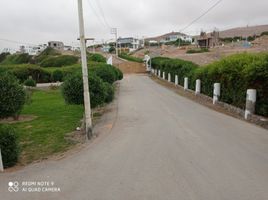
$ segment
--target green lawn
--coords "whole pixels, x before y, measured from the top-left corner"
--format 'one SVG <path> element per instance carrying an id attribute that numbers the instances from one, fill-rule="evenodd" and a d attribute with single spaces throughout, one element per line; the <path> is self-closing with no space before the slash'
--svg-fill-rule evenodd
<path id="1" fill-rule="evenodd" d="M 73 144 L 71 142 L 64 139 L 64 136 L 68 133 L 72 132 L 76 127 L 80 125 L 80 120 L 83 115 L 83 106 L 75 105 L 69 105 L 65 104 L 64 100 L 59 90 L 50 91 L 35 91 L 32 96 L 32 103 L 29 105 L 25 105 L 25 106 L 22 112 L 23 115 L 33 115 L 39 117 L 34 120 L 29 122 L 25 122 L 17 123 L 13 125 L 17 130 L 21 149 L 20 159 L 20 163 L 23 164 L 31 163 L 32 161 L 44 158 L 51 154 L 64 151 Z"/>

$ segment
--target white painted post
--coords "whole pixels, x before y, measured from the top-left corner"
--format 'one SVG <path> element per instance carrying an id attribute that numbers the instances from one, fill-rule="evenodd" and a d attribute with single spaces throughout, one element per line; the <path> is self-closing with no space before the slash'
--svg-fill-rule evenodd
<path id="1" fill-rule="evenodd" d="M 158 70 L 158 77 L 161 77 L 161 70 Z"/>
<path id="2" fill-rule="evenodd" d="M 1 148 L 0 151 L 0 172 L 3 172 L 4 170 L 2 158 L 1 152 Z"/>
<path id="3" fill-rule="evenodd" d="M 171 82 L 171 75 L 172 74 L 168 73 L 168 82 Z"/>
<path id="4" fill-rule="evenodd" d="M 213 104 L 216 104 L 219 100 L 221 87 L 220 83 L 216 83 L 214 84 L 213 99 Z"/>
<path id="5" fill-rule="evenodd" d="M 178 75 L 175 75 L 175 84 L 177 87 L 178 83 Z"/>
<path id="6" fill-rule="evenodd" d="M 256 102 L 257 92 L 255 89 L 248 89 L 247 92 L 246 106 L 245 115 L 245 119 L 248 119 L 248 116 L 255 113 L 255 106 Z"/>
<path id="7" fill-rule="evenodd" d="M 165 72 L 163 72 L 163 77 L 162 77 L 165 81 Z"/>
<path id="8" fill-rule="evenodd" d="M 201 93 L 201 81 L 202 80 L 198 79 L 196 81 L 196 88 L 195 93 L 196 95 Z"/>
<path id="9" fill-rule="evenodd" d="M 188 90 L 188 78 L 186 76 L 184 79 L 184 90 Z"/>

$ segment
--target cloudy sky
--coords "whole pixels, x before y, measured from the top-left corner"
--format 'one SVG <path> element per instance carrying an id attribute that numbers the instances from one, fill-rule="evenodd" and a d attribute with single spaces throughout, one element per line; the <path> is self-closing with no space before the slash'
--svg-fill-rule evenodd
<path id="1" fill-rule="evenodd" d="M 86 34 L 89 37 L 93 37 L 100 41 L 105 41 L 113 37 L 110 33 L 110 27 L 118 27 L 119 36 L 134 36 L 143 37 L 154 36 L 172 31 L 179 31 L 192 21 L 203 13 L 219 0 L 118 0 L 83 0 Z M 46 43 L 50 40 L 59 40 L 69 45 L 77 45 L 78 29 L 77 0 L 0 0 L 0 39 L 10 40 L 19 42 L 18 44 L 0 40 L 0 51 L 6 47 L 15 48 L 20 45 L 19 43 L 33 44 Z M 201 29 L 207 31 L 217 28 L 221 30 L 239 26 L 268 24 L 268 0 L 222 0 L 222 2 L 205 16 L 184 31 L 185 33 L 195 35 L 199 33 Z"/>

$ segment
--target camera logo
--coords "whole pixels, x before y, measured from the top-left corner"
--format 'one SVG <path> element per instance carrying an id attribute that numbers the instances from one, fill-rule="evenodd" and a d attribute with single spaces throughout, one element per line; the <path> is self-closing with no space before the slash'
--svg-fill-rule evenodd
<path id="1" fill-rule="evenodd" d="M 9 182 L 8 185 L 9 186 L 8 189 L 9 192 L 18 192 L 19 190 L 19 184 L 16 180 L 15 182 Z"/>

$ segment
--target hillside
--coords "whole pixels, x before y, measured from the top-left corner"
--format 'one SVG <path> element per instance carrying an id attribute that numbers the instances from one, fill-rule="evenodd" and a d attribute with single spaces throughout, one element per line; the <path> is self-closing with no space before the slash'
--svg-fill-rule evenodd
<path id="1" fill-rule="evenodd" d="M 222 31 L 220 31 L 220 37 L 222 38 L 238 36 L 246 37 L 250 36 L 259 35 L 263 32 L 268 31 L 268 25 L 261 25 L 257 26 L 241 27 L 239 27 L 230 29 Z"/>

